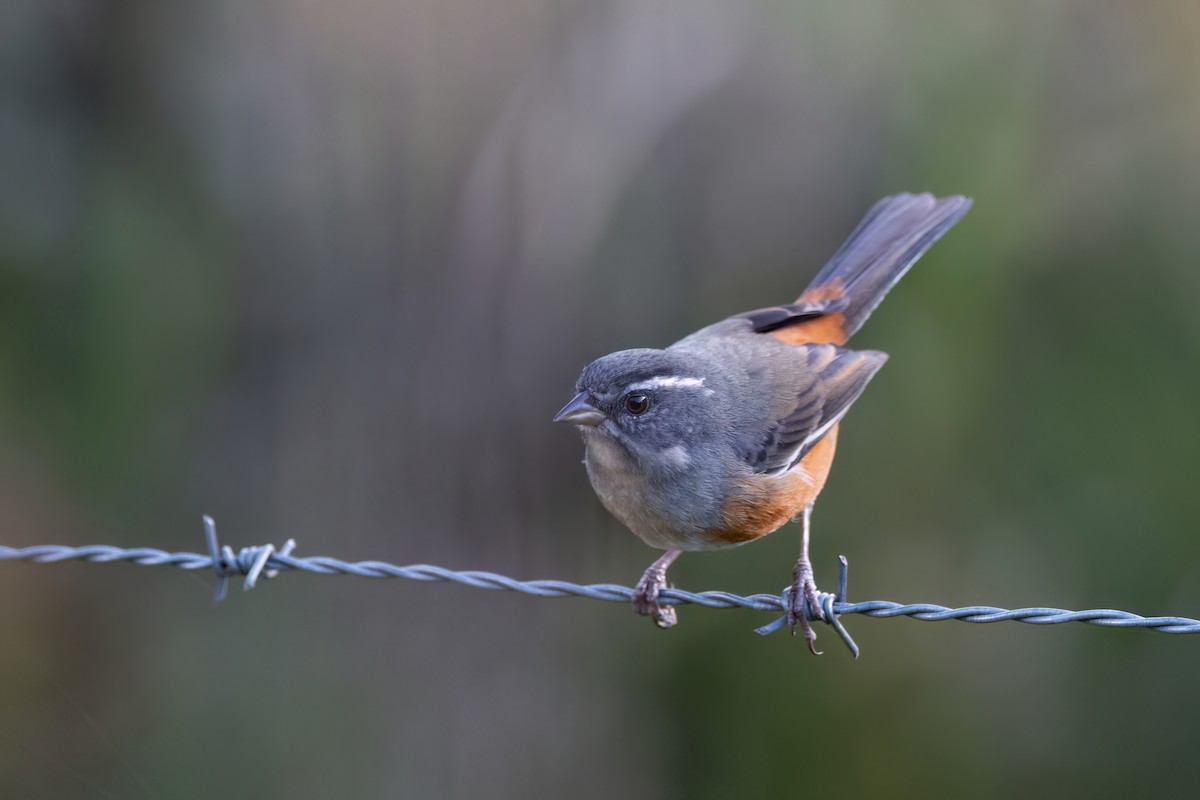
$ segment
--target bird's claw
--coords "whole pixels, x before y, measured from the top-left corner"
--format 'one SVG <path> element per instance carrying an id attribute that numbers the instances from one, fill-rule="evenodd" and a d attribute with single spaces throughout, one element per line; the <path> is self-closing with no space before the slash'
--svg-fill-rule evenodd
<path id="1" fill-rule="evenodd" d="M 794 582 L 789 596 L 790 600 L 787 611 L 787 622 L 794 637 L 798 626 L 801 630 L 811 653 L 815 655 L 821 655 L 823 651 L 818 651 L 815 647 L 816 634 L 811 624 L 812 619 L 824 621 L 825 617 L 820 604 L 811 566 L 807 560 L 803 559 L 797 563 L 794 573 Z"/>
<path id="2" fill-rule="evenodd" d="M 660 592 L 667 587 L 665 569 L 658 569 L 652 566 L 643 575 L 636 585 L 632 599 L 634 609 L 638 614 L 651 617 L 655 625 L 663 630 L 674 626 L 677 622 L 676 612 L 673 606 L 660 604 L 659 599 Z"/>

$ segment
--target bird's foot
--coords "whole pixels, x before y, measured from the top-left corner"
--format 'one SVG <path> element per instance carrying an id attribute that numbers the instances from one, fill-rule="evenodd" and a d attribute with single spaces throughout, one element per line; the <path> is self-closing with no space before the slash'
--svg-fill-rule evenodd
<path id="1" fill-rule="evenodd" d="M 636 613 L 651 617 L 657 627 L 664 629 L 674 626 L 677 622 L 676 611 L 672 606 L 659 604 L 659 593 L 667 587 L 666 578 L 666 569 L 655 564 L 648 568 L 635 586 L 632 601 Z"/>
<path id="2" fill-rule="evenodd" d="M 787 611 L 787 619 L 792 635 L 796 635 L 796 627 L 800 628 L 811 652 L 816 656 L 822 653 L 815 648 L 816 634 L 811 624 L 811 619 L 815 619 L 824 621 L 825 617 L 818 598 L 818 590 L 815 584 L 812 567 L 807 558 L 803 558 L 798 561 L 794 570 L 794 580 L 790 594 L 790 602 Z M 809 611 L 813 614 L 810 620 Z"/>

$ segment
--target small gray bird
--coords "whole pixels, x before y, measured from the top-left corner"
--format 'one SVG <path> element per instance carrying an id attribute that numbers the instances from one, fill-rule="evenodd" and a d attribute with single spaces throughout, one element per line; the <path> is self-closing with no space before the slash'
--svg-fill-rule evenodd
<path id="1" fill-rule="evenodd" d="M 911 265 L 971 207 L 969 198 L 902 194 L 878 201 L 795 303 L 739 314 L 695 332 L 665 349 L 628 349 L 596 359 L 582 370 L 574 397 L 553 420 L 577 425 L 583 436 L 589 480 L 605 508 L 649 545 L 667 551 L 647 569 L 635 588 L 634 609 L 664 629 L 676 623 L 675 609 L 657 602 L 670 564 L 684 551 L 716 550 L 740 545 L 771 533 L 796 516 L 801 521 L 801 555 L 794 569 L 788 620 L 794 635 L 797 624 L 815 653 L 809 615 L 823 619 L 808 553 L 810 509 L 826 481 L 834 455 L 839 422 L 887 358 L 885 353 L 842 348 Z"/>

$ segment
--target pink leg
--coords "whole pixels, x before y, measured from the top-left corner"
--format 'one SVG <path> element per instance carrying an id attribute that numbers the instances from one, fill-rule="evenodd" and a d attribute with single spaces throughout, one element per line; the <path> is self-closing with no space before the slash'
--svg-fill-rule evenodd
<path id="1" fill-rule="evenodd" d="M 811 608 L 817 620 L 825 618 L 818 602 L 818 594 L 808 553 L 812 504 L 805 508 L 801 520 L 801 555 L 794 569 L 794 579 L 791 595 L 791 604 L 787 614 L 790 627 L 794 636 L 799 625 L 811 652 L 817 656 L 821 653 L 815 649 L 816 634 L 813 629 L 806 613 L 806 607 Z"/>

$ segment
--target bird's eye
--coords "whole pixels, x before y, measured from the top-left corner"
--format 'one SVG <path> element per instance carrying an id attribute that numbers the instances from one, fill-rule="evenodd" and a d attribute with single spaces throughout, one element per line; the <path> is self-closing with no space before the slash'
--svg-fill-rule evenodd
<path id="1" fill-rule="evenodd" d="M 625 399 L 625 408 L 627 412 L 633 415 L 639 415 L 643 413 L 648 409 L 649 403 L 649 399 L 646 395 L 637 393 L 629 394 Z"/>

